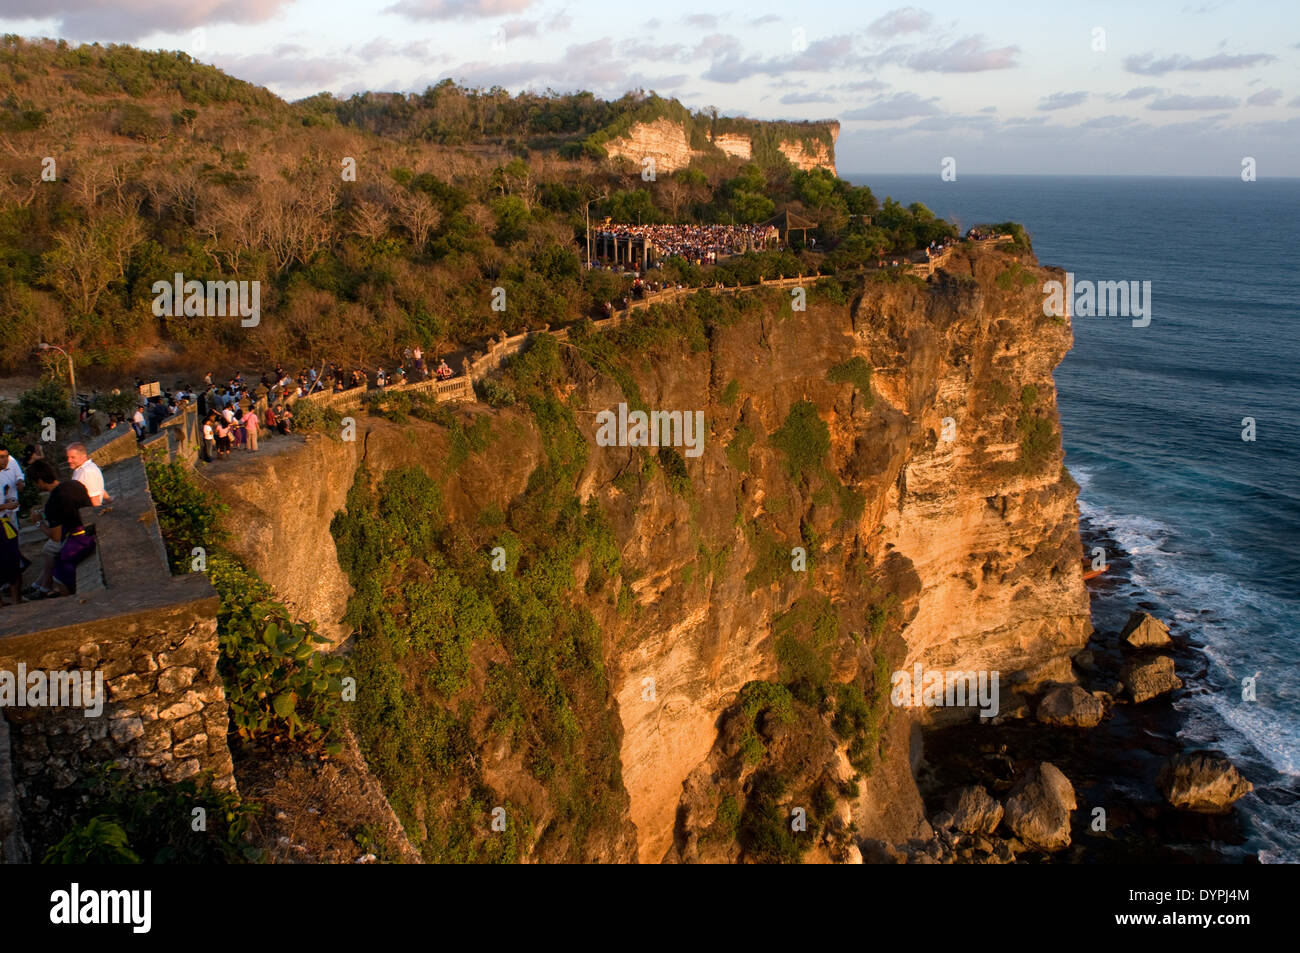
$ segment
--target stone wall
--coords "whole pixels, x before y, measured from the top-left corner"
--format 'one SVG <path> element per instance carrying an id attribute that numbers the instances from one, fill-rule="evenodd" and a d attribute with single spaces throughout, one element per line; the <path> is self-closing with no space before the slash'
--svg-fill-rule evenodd
<path id="1" fill-rule="evenodd" d="M 26 863 L 29 859 L 27 846 L 22 836 L 16 792 L 12 774 L 10 732 L 5 716 L 0 711 L 0 863 Z"/>
<path id="2" fill-rule="evenodd" d="M 110 512 L 97 511 L 93 517 L 105 584 L 103 588 L 0 610 L 0 672 L 32 671 L 82 673 L 102 680 L 102 712 L 88 718 L 84 707 L 5 707 L 3 711 L 9 737 L 9 758 L 0 749 L 0 842 L 18 820 L 6 822 L 3 801 L 5 765 L 11 765 L 14 798 L 24 833 L 35 842 L 60 831 L 45 830 L 53 806 L 64 801 L 77 781 L 97 765 L 113 761 L 142 783 L 171 783 L 208 771 L 218 789 L 234 789 L 233 767 L 227 741 L 229 720 L 223 685 L 218 673 L 217 596 L 204 574 L 170 575 L 142 460 L 137 456 L 104 468 L 106 486 L 114 501 Z"/>

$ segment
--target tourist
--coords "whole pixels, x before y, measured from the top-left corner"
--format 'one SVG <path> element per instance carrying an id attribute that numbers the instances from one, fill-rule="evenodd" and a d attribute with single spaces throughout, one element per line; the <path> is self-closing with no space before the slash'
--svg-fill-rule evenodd
<path id="1" fill-rule="evenodd" d="M 216 440 L 216 445 L 218 456 L 223 459 L 228 458 L 230 451 L 231 443 L 231 439 L 230 435 L 231 429 L 228 422 L 224 416 L 218 416 L 214 425 L 214 429 Z"/>
<path id="2" fill-rule="evenodd" d="M 111 502 L 111 498 L 106 494 L 102 472 L 96 463 L 88 457 L 84 443 L 73 443 L 66 448 L 66 460 L 72 471 L 72 478 L 85 486 L 92 506 L 99 507 L 105 502 Z"/>
<path id="3" fill-rule="evenodd" d="M 258 416 L 255 411 L 250 409 L 246 411 L 242 420 L 242 425 L 246 434 L 246 448 L 248 452 L 256 452 L 258 449 L 258 435 L 259 427 Z"/>
<path id="4" fill-rule="evenodd" d="M 145 417 L 141 406 L 137 405 L 132 418 L 132 426 L 136 434 L 137 440 L 142 440 L 145 434 Z"/>
<path id="5" fill-rule="evenodd" d="M 444 360 L 440 359 L 438 366 L 436 370 L 436 374 L 439 380 L 445 380 L 450 379 L 453 375 L 453 371 Z"/>
<path id="6" fill-rule="evenodd" d="M 213 461 L 215 450 L 215 445 L 214 416 L 210 414 L 205 417 L 202 429 L 203 447 L 203 460 L 209 464 Z"/>
<path id="7" fill-rule="evenodd" d="M 5 588 L 9 589 L 12 602 L 16 606 L 22 602 L 22 576 L 29 563 L 23 556 L 19 544 L 19 530 L 6 518 L 0 518 L 0 596 Z"/>
<path id="8" fill-rule="evenodd" d="M 80 514 L 81 509 L 92 505 L 84 484 L 75 480 L 59 481 L 48 461 L 39 461 L 30 467 L 29 474 L 40 490 L 48 494 L 43 514 L 33 519 L 47 538 L 42 550 L 44 561 L 41 576 L 25 593 L 29 598 L 39 599 L 61 594 L 60 588 L 69 592 L 76 591 L 75 567 L 94 549 L 94 538 L 86 532 Z"/>
<path id="9" fill-rule="evenodd" d="M 277 426 L 278 432 L 282 435 L 288 435 L 290 432 L 290 425 L 293 415 L 289 408 L 285 407 L 277 408 Z"/>
<path id="10" fill-rule="evenodd" d="M 8 449 L 0 444 L 0 507 L 0 515 L 16 529 L 19 525 L 18 519 L 19 495 L 26 486 L 24 473 L 17 460 L 13 459 Z"/>

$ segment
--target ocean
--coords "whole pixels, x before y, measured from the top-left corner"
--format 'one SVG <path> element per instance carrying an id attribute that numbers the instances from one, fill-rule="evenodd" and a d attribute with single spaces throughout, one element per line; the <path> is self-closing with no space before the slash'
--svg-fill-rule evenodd
<path id="1" fill-rule="evenodd" d="M 1242 181 L 1237 178 L 966 176 L 945 183 L 935 176 L 844 174 L 845 179 L 906 204 L 917 201 L 962 227 L 1013 219 L 1028 228 L 1039 262 L 1072 271 L 1077 281 L 1151 281 L 1151 321 L 1137 328 L 1128 317 L 1074 317 L 1075 345 L 1055 373 L 1067 466 L 1079 484 L 1084 524 L 1113 538 L 1132 558 L 1128 578 L 1093 599 L 1094 625 L 1118 629 L 1133 609 L 1145 608 L 1197 643 L 1206 663 L 1190 676 L 1177 704 L 1186 719 L 1180 735 L 1188 747 L 1222 749 L 1256 786 L 1239 804 L 1251 850 L 1264 862 L 1300 862 L 1300 305 L 1300 179 Z M 1247 678 L 1254 678 L 1254 701 L 1243 698 Z M 1251 417 L 1254 440 L 1242 439 Z"/>

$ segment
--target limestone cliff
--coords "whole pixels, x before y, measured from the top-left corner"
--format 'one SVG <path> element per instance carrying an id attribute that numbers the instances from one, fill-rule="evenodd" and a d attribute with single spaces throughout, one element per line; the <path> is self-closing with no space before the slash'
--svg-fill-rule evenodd
<path id="1" fill-rule="evenodd" d="M 930 282 L 902 278 L 811 290 L 807 312 L 792 312 L 788 292 L 767 291 L 725 308 L 705 298 L 619 334 L 608 351 L 582 339 L 561 351 L 564 377 L 553 391 L 573 412 L 589 450 L 572 490 L 605 514 L 619 546 L 622 570 L 614 585 L 632 594 L 628 612 L 574 590 L 599 625 L 617 755 L 621 815 L 603 831 L 582 831 L 584 859 L 729 860 L 755 855 L 739 846 L 771 810 L 812 803 L 825 834 L 807 859 L 854 859 L 848 821 L 864 836 L 903 839 L 923 821 L 910 764 L 914 711 L 883 705 L 889 672 L 920 661 L 927 669 L 999 670 L 1005 682 L 1038 680 L 1084 643 L 1091 628 L 1080 568 L 1075 487 L 1063 468 L 1051 372 L 1072 343 L 1068 323 L 1043 316 L 1036 288 L 1048 275 L 1026 253 L 970 246 L 958 251 Z M 538 425 L 525 409 L 474 406 L 458 416 L 490 419 L 493 443 L 455 468 L 445 465 L 452 443 L 442 425 L 363 418 L 357 443 L 315 437 L 216 485 L 235 506 L 236 549 L 287 598 L 328 625 L 340 620 L 350 587 L 335 560 L 328 527 L 364 459 L 373 474 L 415 463 L 440 482 L 450 524 L 467 525 L 522 498 L 545 455 Z M 596 445 L 596 412 L 630 400 L 654 409 L 704 411 L 707 435 L 699 457 L 637 449 Z M 486 783 L 504 798 L 525 804 L 538 835 L 562 823 L 561 792 L 523 767 L 519 752 L 484 735 L 474 738 Z M 756 679 L 792 685 L 793 702 L 751 707 Z M 806 569 L 791 560 L 796 546 L 807 552 Z M 586 712 L 583 731 L 600 720 Z"/>
<path id="2" fill-rule="evenodd" d="M 605 142 L 604 148 L 610 159 L 622 158 L 630 160 L 639 166 L 647 156 L 655 159 L 655 170 L 666 174 L 687 167 L 693 161 L 711 152 L 747 161 L 765 158 L 759 155 L 752 135 L 742 131 L 719 132 L 710 136 L 702 148 L 693 148 L 686 127 L 670 118 L 660 118 L 653 121 L 635 123 L 622 135 Z M 829 133 L 830 142 L 777 131 L 772 134 L 776 151 L 800 169 L 824 168 L 835 173 L 834 145 L 839 133 L 839 123 L 833 121 L 815 125 Z M 764 125 L 756 120 L 754 126 L 760 128 Z"/>
<path id="3" fill-rule="evenodd" d="M 828 148 L 822 143 L 806 144 L 800 141 L 782 141 L 778 147 L 780 151 L 795 167 L 806 171 L 816 168 L 825 168 L 834 174 L 836 172 L 832 148 Z M 838 123 L 833 128 L 836 135 L 838 134 Z"/>

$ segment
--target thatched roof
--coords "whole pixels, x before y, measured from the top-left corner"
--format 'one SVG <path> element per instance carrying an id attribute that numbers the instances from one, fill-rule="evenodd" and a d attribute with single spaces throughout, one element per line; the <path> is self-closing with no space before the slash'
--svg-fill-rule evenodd
<path id="1" fill-rule="evenodd" d="M 792 230 L 799 230 L 814 229 L 818 227 L 817 223 L 786 210 L 760 224 L 767 226 L 775 226 L 779 231 L 786 232 Z"/>

